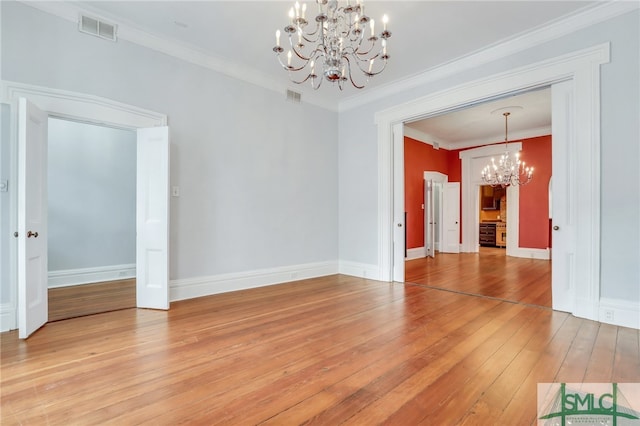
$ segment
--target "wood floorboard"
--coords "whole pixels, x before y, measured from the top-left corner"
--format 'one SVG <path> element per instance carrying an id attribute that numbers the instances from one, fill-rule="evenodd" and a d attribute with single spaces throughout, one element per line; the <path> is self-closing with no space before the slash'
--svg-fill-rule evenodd
<path id="1" fill-rule="evenodd" d="M 307 424 L 329 425 L 398 424 L 532 424 L 536 417 L 536 383 L 562 381 L 640 382 L 640 331 L 585 320 L 524 302 L 506 301 L 496 297 L 480 297 L 418 285 L 383 283 L 338 275 L 171 303 L 170 311 L 127 309 L 49 323 L 24 342 L 13 332 L 0 334 L 0 425 L 29 424 L 66 425 L 103 424 L 121 425 L 138 424 L 170 425 L 179 424 L 272 425 Z M 485 288 L 496 288 L 503 284 L 487 282 Z"/>
<path id="2" fill-rule="evenodd" d="M 435 258 L 423 258 L 415 259 L 405 262 L 405 279 L 406 283 L 412 283 L 464 293 L 547 307 L 551 307 L 551 262 L 546 260 L 518 258 L 507 256 L 505 249 L 481 247 L 479 253 L 437 254 Z"/>
<path id="3" fill-rule="evenodd" d="M 48 293 L 48 321 L 57 321 L 82 316 L 136 307 L 136 279 L 127 279 L 55 288 L 49 288 Z"/>

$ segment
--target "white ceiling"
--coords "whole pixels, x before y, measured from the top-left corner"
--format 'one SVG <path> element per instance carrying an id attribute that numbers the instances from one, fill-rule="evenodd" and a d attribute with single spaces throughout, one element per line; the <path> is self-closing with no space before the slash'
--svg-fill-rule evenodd
<path id="1" fill-rule="evenodd" d="M 367 14 L 378 21 L 386 13 L 389 17 L 389 30 L 393 33 L 387 44 L 390 58 L 386 71 L 372 79 L 363 90 L 349 89 L 342 92 L 328 84 L 324 84 L 314 96 L 319 96 L 335 104 L 346 97 L 411 77 L 504 41 L 516 39 L 521 35 L 598 4 L 593 1 L 385 1 L 364 0 Z M 196 50 L 212 58 L 284 86 L 288 84 L 287 74 L 280 66 L 272 50 L 275 43 L 275 30 L 283 28 L 288 22 L 287 14 L 294 1 L 82 1 L 72 3 L 94 14 L 130 28 L 140 30 Z M 500 133 L 498 140 L 504 140 L 504 125 L 502 115 L 492 116 L 486 111 L 497 107 L 467 110 L 428 120 L 423 124 L 411 125 L 442 143 L 459 143 L 463 140 L 494 138 Z M 516 132 L 526 127 L 550 126 L 550 108 L 539 92 L 534 96 L 519 98 L 516 103 L 525 108 L 519 118 L 516 112 L 510 119 L 510 126 Z M 308 87 L 289 85 L 296 90 L 304 94 L 311 91 Z M 315 0 L 307 1 L 310 11 L 314 11 Z"/>
<path id="2" fill-rule="evenodd" d="M 505 123 L 504 112 L 509 112 L 508 123 L 508 140 L 512 140 L 547 135 L 551 133 L 551 92 L 550 87 L 473 106 L 456 111 L 406 124 L 405 129 L 405 134 L 432 145 L 436 143 L 441 147 L 448 149 L 457 149 L 483 145 L 505 141 Z"/>

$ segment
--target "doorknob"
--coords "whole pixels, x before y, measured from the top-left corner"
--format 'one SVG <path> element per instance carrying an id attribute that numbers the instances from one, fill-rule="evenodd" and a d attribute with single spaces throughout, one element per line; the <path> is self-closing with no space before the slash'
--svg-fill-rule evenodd
<path id="1" fill-rule="evenodd" d="M 38 232 L 34 232 L 30 231 L 27 232 L 27 237 L 30 238 L 32 237 L 37 238 L 38 236 Z"/>
<path id="2" fill-rule="evenodd" d="M 553 225 L 553 230 L 557 231 L 558 229 L 559 231 L 560 227 L 556 225 L 554 227 Z"/>

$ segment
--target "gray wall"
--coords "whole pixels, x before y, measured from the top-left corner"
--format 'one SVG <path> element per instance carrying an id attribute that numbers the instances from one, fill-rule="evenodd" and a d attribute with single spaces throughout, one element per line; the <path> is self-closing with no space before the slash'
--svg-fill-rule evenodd
<path id="1" fill-rule="evenodd" d="M 116 129 L 71 121 L 49 118 L 48 153 L 48 271 L 69 270 L 117 265 L 136 264 L 136 132 L 129 130 Z"/>
<path id="2" fill-rule="evenodd" d="M 122 40 L 114 43 L 79 33 L 75 24 L 16 2 L 2 2 L 2 75 L 3 79 L 100 96 L 166 114 L 169 120 L 171 147 L 170 184 L 180 186 L 180 198 L 171 198 L 170 241 L 170 279 L 181 279 L 316 262 L 337 260 L 337 113 L 305 104 L 294 104 L 286 101 L 284 94 L 267 90 Z"/>
<path id="3" fill-rule="evenodd" d="M 602 181 L 601 244 L 601 296 L 633 302 L 640 301 L 640 192 L 640 174 L 637 166 L 640 156 L 638 117 L 640 116 L 640 89 L 638 76 L 640 72 L 640 12 L 634 11 L 545 44 L 464 72 L 405 91 L 340 114 L 339 175 L 339 251 L 341 260 L 376 265 L 378 261 L 377 218 L 377 128 L 374 123 L 374 113 L 466 82 L 606 42 L 611 42 L 611 62 L 601 67 L 601 177 Z"/>

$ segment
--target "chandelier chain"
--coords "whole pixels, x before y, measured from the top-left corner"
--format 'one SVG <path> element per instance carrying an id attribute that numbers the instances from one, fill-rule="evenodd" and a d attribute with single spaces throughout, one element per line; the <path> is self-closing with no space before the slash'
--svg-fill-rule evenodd
<path id="1" fill-rule="evenodd" d="M 497 162 L 492 157 L 490 163 L 483 168 L 481 175 L 484 182 L 494 187 L 499 186 L 503 187 L 514 186 L 521 186 L 530 182 L 533 177 L 533 167 L 526 166 L 525 162 L 520 160 L 520 153 L 516 153 L 512 156 L 508 148 L 508 122 L 509 112 L 504 112 L 503 115 L 505 118 L 505 151 Z"/>

